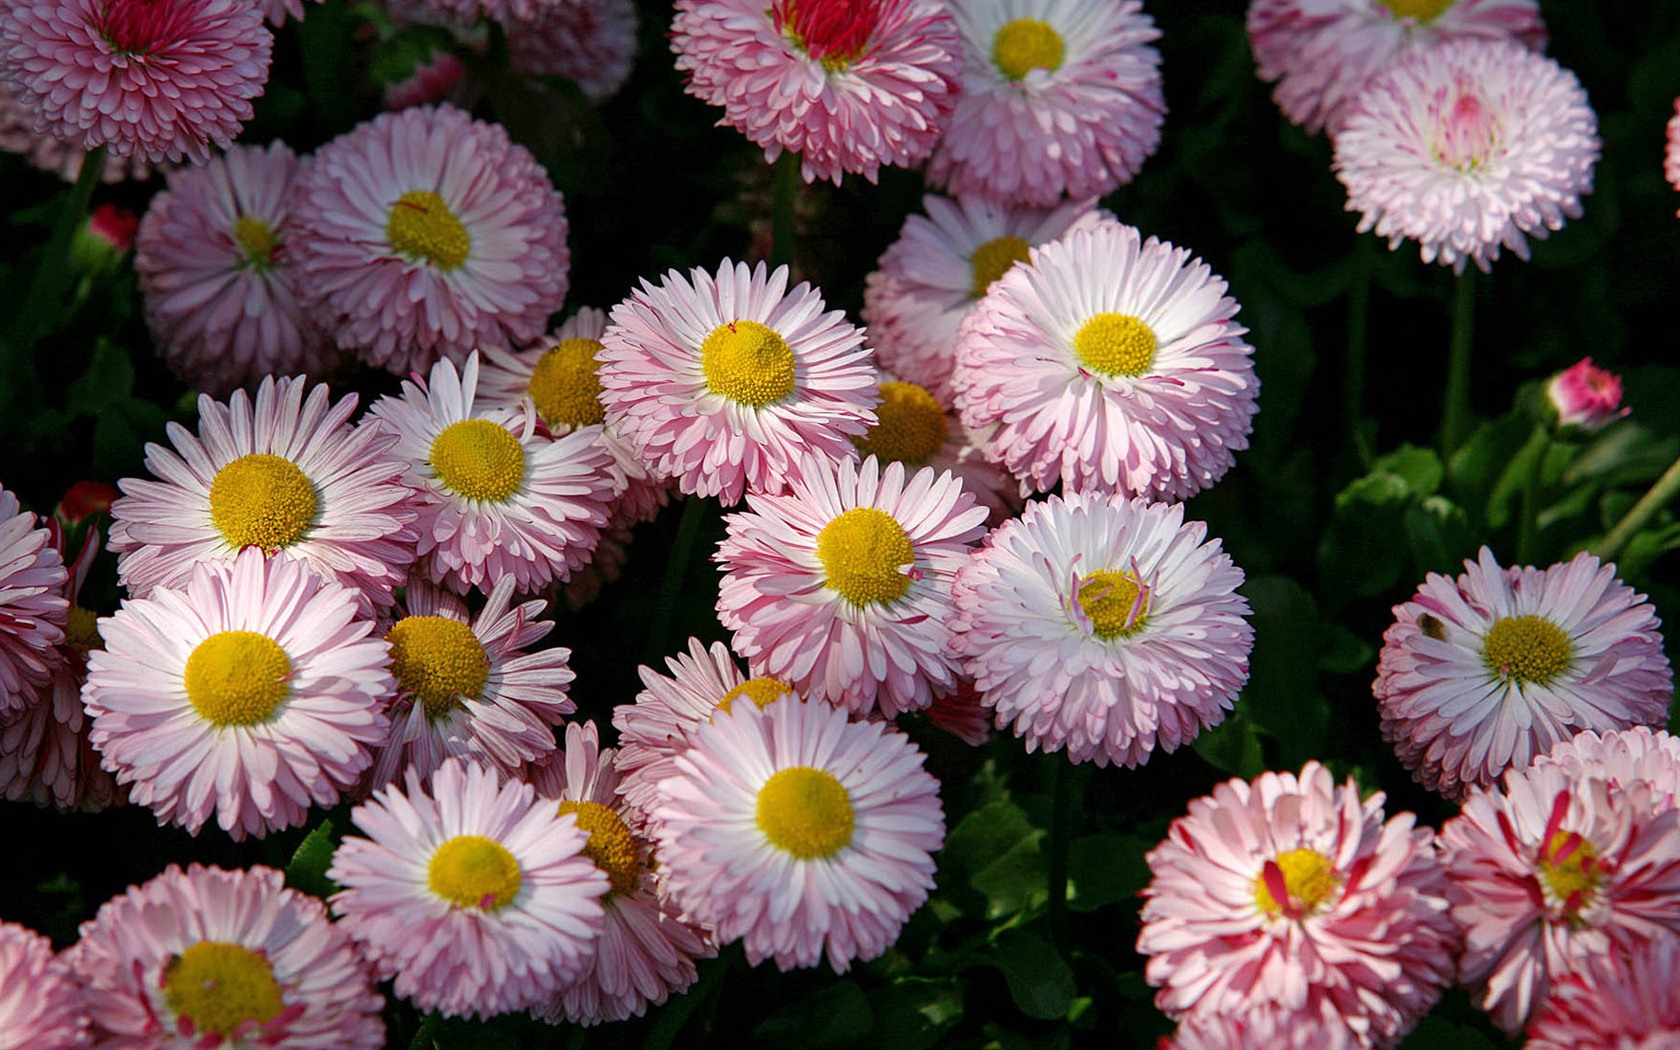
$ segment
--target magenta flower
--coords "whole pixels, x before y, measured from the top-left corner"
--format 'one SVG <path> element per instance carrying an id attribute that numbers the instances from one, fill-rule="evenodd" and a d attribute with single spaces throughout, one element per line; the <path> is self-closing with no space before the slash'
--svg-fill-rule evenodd
<path id="1" fill-rule="evenodd" d="M 1592 357 L 1585 357 L 1576 364 L 1554 376 L 1546 387 L 1547 396 L 1558 417 L 1559 427 L 1577 427 L 1587 431 L 1596 431 L 1629 414 L 1631 409 L 1621 406 L 1622 389 L 1620 376 L 1592 365 Z"/>

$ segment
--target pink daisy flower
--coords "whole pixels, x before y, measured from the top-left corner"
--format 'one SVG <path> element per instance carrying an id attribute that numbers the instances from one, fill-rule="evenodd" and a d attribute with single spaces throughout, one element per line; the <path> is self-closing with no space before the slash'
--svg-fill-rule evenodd
<path id="1" fill-rule="evenodd" d="M 1669 808 L 1654 814 L 1599 775 L 1577 776 L 1560 764 L 1549 762 L 1507 772 L 1501 789 L 1477 788 L 1440 831 L 1441 863 L 1448 869 L 1452 917 L 1465 935 L 1458 979 L 1501 1029 L 1513 1036 L 1531 1020 L 1559 977 L 1581 970 L 1589 960 L 1631 953 L 1651 940 L 1674 940 L 1680 933 L 1680 810 Z"/>
<path id="2" fill-rule="evenodd" d="M 950 380 L 959 325 L 993 283 L 1013 266 L 1028 259 L 1029 249 L 1057 238 L 1074 228 L 1087 228 L 1114 216 L 1091 200 L 1071 201 L 1049 209 L 1002 206 L 978 197 L 955 200 L 929 194 L 922 199 L 926 215 L 908 215 L 897 239 L 881 257 L 877 269 L 867 277 L 862 317 L 884 368 L 929 390 L 943 404 L 951 401 Z"/>
<path id="3" fill-rule="evenodd" d="M 1557 765 L 1566 770 L 1572 778 L 1594 777 L 1606 780 L 1622 805 L 1644 804 L 1652 814 L 1675 808 L 1680 801 L 1680 740 L 1664 730 L 1642 726 L 1601 734 L 1588 729 L 1559 741 L 1550 751 L 1535 758 L 1534 766 Z"/>
<path id="4" fill-rule="evenodd" d="M 297 559 L 247 550 L 232 561 L 206 561 L 197 566 L 184 589 L 157 587 L 148 598 L 126 600 L 114 615 L 97 621 L 106 648 L 90 652 L 83 698 L 92 723 L 91 739 L 134 802 L 153 808 L 161 823 L 174 823 L 196 833 L 211 815 L 236 840 L 304 823 L 310 805 L 333 806 L 372 762 L 369 748 L 384 739 L 389 725 L 381 707 L 394 688 L 385 644 L 369 635 L 372 622 L 358 618 L 355 595 L 337 584 L 325 583 Z"/>
<path id="5" fill-rule="evenodd" d="M 728 506 L 739 502 L 745 490 L 779 493 L 797 476 L 801 459 L 810 452 L 828 459 L 856 460 L 851 441 L 876 420 L 871 407 L 878 399 L 878 378 L 862 332 L 838 311 L 824 312 L 821 295 L 804 282 L 787 291 L 788 267 L 745 266 L 725 259 L 714 276 L 696 267 L 687 280 L 673 269 L 657 287 L 643 280 L 641 290 L 611 309 L 611 323 L 602 336 L 599 377 L 608 425 L 628 437 L 658 474 L 676 478 L 683 493 L 718 497 Z"/>
<path id="6" fill-rule="evenodd" d="M 150 162 L 208 159 L 210 146 L 227 147 L 253 113 L 251 100 L 264 92 L 274 38 L 262 23 L 263 9 L 249 0 L 16 0 L 0 9 L 0 70 L 15 98 L 35 112 L 37 129 L 88 149 L 104 144 L 116 157 L 136 156 Z"/>
<path id="7" fill-rule="evenodd" d="M 532 19 L 513 19 L 508 26 L 508 59 L 514 70 L 528 76 L 559 76 L 575 82 L 589 101 L 599 104 L 615 95 L 630 75 L 637 50 L 638 25 L 634 0 L 571 0 L 537 13 Z"/>
<path id="8" fill-rule="evenodd" d="M 962 60 L 956 26 L 942 4 L 928 0 L 773 0 L 768 6 L 759 0 L 679 0 L 670 35 L 678 69 L 688 74 L 688 92 L 726 111 L 719 123 L 737 128 L 773 162 L 786 150 L 799 155 L 802 177 L 808 182 L 827 179 L 838 185 L 844 173 L 856 173 L 875 183 L 881 165 L 908 167 L 928 157 L 945 126 L 958 88 Z"/>
<path id="9" fill-rule="evenodd" d="M 735 704 L 730 714 L 695 728 L 691 747 L 675 757 L 675 773 L 658 784 L 660 799 L 650 816 L 668 889 L 689 918 L 713 928 L 720 943 L 740 940 L 751 965 L 771 957 L 781 970 L 815 965 L 825 956 L 838 974 L 885 951 L 934 884 L 932 853 L 944 844 L 944 822 L 937 781 L 922 768 L 924 756 L 904 735 L 882 723 L 849 721 L 844 711 L 824 703 L 782 702 L 761 709 L 755 704 Z"/>
<path id="10" fill-rule="evenodd" d="M 1022 502 L 1019 483 L 997 463 L 985 458 L 957 416 L 929 390 L 916 384 L 896 380 L 883 373 L 880 402 L 875 406 L 877 421 L 863 437 L 853 439 L 863 456 L 875 456 L 883 463 L 898 462 L 910 471 L 925 467 L 940 473 L 952 473 L 988 512 L 987 524 L 992 527 L 1018 514 Z"/>
<path id="11" fill-rule="evenodd" d="M 416 63 L 410 76 L 405 80 L 384 86 L 383 102 L 386 109 L 395 110 L 447 101 L 458 104 L 464 101 L 463 83 L 467 72 L 465 64 L 453 52 L 434 50 L 426 60 Z"/>
<path id="12" fill-rule="evenodd" d="M 1032 250 L 1030 266 L 1013 268 L 997 281 L 965 323 L 958 339 L 953 386 L 958 410 L 986 456 L 1001 462 L 1024 483 L 1045 492 L 1060 483 L 1064 492 L 1090 489 L 1170 500 L 1184 499 L 1219 481 L 1248 443 L 1259 386 L 1244 328 L 1233 321 L 1238 305 L 1226 295 L 1226 284 L 1190 253 L 1118 223 L 1103 223 Z"/>
<path id="13" fill-rule="evenodd" d="M 1261 80 L 1277 82 L 1272 95 L 1285 116 L 1311 134 L 1339 131 L 1354 99 L 1365 85 L 1403 56 L 1457 39 L 1516 40 L 1537 51 L 1545 46 L 1547 35 L 1536 0 L 1250 0 L 1246 23 Z"/>
<path id="14" fill-rule="evenodd" d="M 24 1050 L 34 1047 L 44 1050 L 75 1050 L 89 1045 L 87 1021 L 82 994 L 66 965 L 57 958 L 49 939 L 23 926 L 9 922 L 0 924 L 0 1047 Z"/>
<path id="15" fill-rule="evenodd" d="M 296 556 L 322 577 L 352 588 L 364 616 L 390 605 L 414 553 L 412 495 L 400 480 L 404 466 L 391 452 L 393 437 L 375 426 L 349 424 L 358 400 L 353 393 L 332 404 L 326 385 L 310 386 L 305 379 L 264 377 L 253 397 L 236 389 L 224 404 L 202 394 L 198 400 L 198 436 L 171 422 L 166 430 L 175 451 L 147 443 L 145 464 L 156 480 L 125 478 L 118 483 L 125 496 L 112 504 L 109 548 L 119 554 L 118 576 L 131 595 L 143 598 L 156 587 L 181 587 L 201 562 L 231 560 L 247 547 Z"/>
<path id="16" fill-rule="evenodd" d="M 559 814 L 575 814 L 578 826 L 588 833 L 587 855 L 608 878 L 612 887 L 602 900 L 606 918 L 593 959 L 584 973 L 532 1011 L 550 1024 L 571 1023 L 587 1026 L 641 1016 L 649 1005 L 662 1005 L 671 994 L 684 992 L 697 978 L 695 960 L 716 954 L 704 931 L 682 920 L 674 906 L 660 893 L 644 813 L 627 803 L 619 791 L 619 777 L 613 766 L 614 749 L 601 749 L 593 722 L 567 725 L 564 750 L 536 773 L 535 786 L 540 797 L 559 800 Z"/>
<path id="17" fill-rule="evenodd" d="M 168 189 L 154 197 L 137 234 L 135 264 L 148 326 L 165 359 L 188 385 L 220 395 L 269 375 L 322 374 L 334 362 L 325 338 L 299 304 L 285 245 L 290 232 L 287 193 L 301 162 L 283 142 L 268 147 L 234 146 L 221 156 L 168 174 Z"/>
<path id="18" fill-rule="evenodd" d="M 1385 820 L 1382 791 L 1363 800 L 1353 779 L 1338 787 L 1326 768 L 1310 760 L 1299 774 L 1267 772 L 1251 782 L 1233 778 L 1190 804 L 1188 814 L 1174 821 L 1165 840 L 1146 856 L 1154 878 L 1145 890 L 1137 950 L 1150 957 L 1145 973 L 1161 1010 L 1175 1018 L 1199 1018 L 1269 1007 L 1294 1016 L 1287 1027 L 1320 1024 L 1326 1031 L 1345 1030 L 1359 1047 L 1391 1048 L 1431 1009 L 1453 977 L 1456 932 L 1447 914 L 1447 876 L 1436 859 L 1431 830 L 1417 827 L 1411 812 Z"/>
<path id="19" fill-rule="evenodd" d="M 1664 158 L 1664 173 L 1667 180 L 1676 190 L 1680 190 L 1680 97 L 1675 102 L 1675 115 L 1670 118 L 1666 127 L 1667 141 Z"/>
<path id="20" fill-rule="evenodd" d="M 96 1045 L 113 1047 L 222 1046 L 282 1046 L 299 1050 L 375 1050 L 384 1045 L 383 1001 L 358 950 L 341 927 L 329 921 L 325 906 L 315 898 L 285 887 L 283 872 L 262 866 L 231 872 L 193 864 L 184 871 L 172 864 L 157 877 L 106 902 L 80 930 L 80 939 L 64 957 L 85 992 Z"/>
<path id="21" fill-rule="evenodd" d="M 1335 143 L 1334 169 L 1349 193 L 1347 210 L 1361 213 L 1359 232 L 1373 230 L 1394 249 L 1406 238 L 1419 242 L 1422 260 L 1450 265 L 1460 273 L 1468 259 L 1486 273 L 1505 247 L 1525 261 L 1529 256 L 1528 236 L 1542 239 L 1581 213 L 1581 196 L 1589 192 L 1600 148 L 1595 115 L 1577 78 L 1553 61 L 1516 43 L 1467 40 L 1416 51 L 1389 68 L 1358 96 Z"/>
<path id="22" fill-rule="evenodd" d="M 1485 546 L 1457 579 L 1430 573 L 1411 600 L 1395 607 L 1396 622 L 1386 630 L 1373 689 L 1380 708 L 1382 734 L 1394 745 L 1401 763 L 1426 787 L 1456 800 L 1473 787 L 1493 785 L 1507 769 L 1520 769 L 1562 740 L 1583 730 L 1611 731 L 1638 725 L 1664 726 L 1674 687 L 1656 616 L 1647 599 L 1616 579 L 1614 567 L 1583 551 L 1569 562 L 1544 568 L 1502 568 Z"/>
<path id="23" fill-rule="evenodd" d="M 1245 576 L 1199 522 L 1185 523 L 1183 506 L 1091 494 L 1076 494 L 1030 503 L 1022 517 L 995 529 L 954 581 L 951 647 L 1001 725 L 1011 724 L 1030 750 L 1067 750 L 1070 761 L 1140 766 L 1158 746 L 1169 753 L 1222 720 L 1247 678 L 1253 638 L 1247 601 L 1236 592 Z"/>
<path id="24" fill-rule="evenodd" d="M 1680 1046 L 1680 939 L 1659 938 L 1629 954 L 1616 953 L 1585 958 L 1579 970 L 1557 980 L 1527 1031 L 1524 1050 L 1586 1050 L 1590 1048 L 1615 1048 L 1619 1050 L 1660 1050 L 1664 1047 Z"/>
<path id="25" fill-rule="evenodd" d="M 781 496 L 749 495 L 750 510 L 725 516 L 727 534 L 713 559 L 724 569 L 716 608 L 721 624 L 734 633 L 733 645 L 756 671 L 787 682 L 804 696 L 837 704 L 858 715 L 877 709 L 887 717 L 928 707 L 936 693 L 955 689 L 957 669 L 947 624 L 953 576 L 967 561 L 970 547 L 983 533 L 986 513 L 953 475 L 924 468 L 910 475 L 900 462 L 884 466 L 872 455 L 859 467 L 844 461 L 835 469 L 807 461 L 790 492 Z"/>
<path id="26" fill-rule="evenodd" d="M 559 986 L 579 978 L 588 967 L 604 922 L 601 900 L 611 883 L 586 852 L 589 836 L 576 816 L 557 814 L 553 801 L 537 798 L 530 786 L 515 779 L 499 786 L 494 771 L 451 758 L 436 769 L 430 793 L 410 771 L 404 788 L 389 786 L 352 812 L 352 820 L 366 837 L 348 835 L 338 848 L 327 875 L 343 888 L 330 899 L 341 924 L 370 957 L 381 979 L 395 979 L 395 993 L 423 1010 L 480 1018 L 539 1006 Z"/>
<path id="27" fill-rule="evenodd" d="M 1158 146 L 1165 108 L 1159 68 L 1161 56 L 1152 44 L 1160 34 L 1138 0 L 1093 4 L 1050 3 L 1045 0 L 952 0 L 951 9 L 962 35 L 966 61 L 955 111 L 928 164 L 928 180 L 957 196 L 979 195 L 1007 204 L 1053 207 L 1065 196 L 1076 199 L 1102 197 L 1131 180 Z"/>
<path id="28" fill-rule="evenodd" d="M 433 365 L 429 382 L 403 381 L 401 397 L 383 397 L 371 407 L 371 414 L 399 437 L 393 453 L 408 464 L 406 476 L 418 515 L 419 559 L 431 579 L 461 594 L 474 587 L 485 590 L 501 577 L 511 575 L 519 592 L 528 594 L 567 577 L 586 561 L 626 480 L 594 427 L 583 427 L 553 441 L 536 433 L 536 414 L 528 402 L 522 409 L 474 409 L 480 364 L 474 351 L 459 373 L 447 359 Z"/>
<path id="29" fill-rule="evenodd" d="M 507 347 L 536 339 L 564 301 L 570 257 L 562 199 L 539 164 L 498 125 L 475 121 L 464 111 L 443 104 L 383 114 L 326 144 L 294 186 L 290 248 L 308 308 L 319 315 L 340 347 L 398 375 L 424 371 L 442 357 L 461 362 L 475 346 Z"/>
<path id="30" fill-rule="evenodd" d="M 637 668 L 644 687 L 632 703 L 615 706 L 611 720 L 619 735 L 620 746 L 614 762 L 621 779 L 619 788 L 630 805 L 649 813 L 657 800 L 656 783 L 675 772 L 674 757 L 688 748 L 693 731 L 710 721 L 717 710 L 731 711 L 734 700 L 745 694 L 758 708 L 798 694 L 785 682 L 770 676 L 749 676 L 741 671 L 729 649 L 721 642 L 713 642 L 709 648 L 697 638 L 690 637 L 687 652 L 665 657 L 668 676 L 644 665 Z"/>
<path id="31" fill-rule="evenodd" d="M 1309 1005 L 1299 1010 L 1287 1009 L 1273 1002 L 1260 1002 L 1243 1008 L 1218 1012 L 1193 1011 L 1185 1016 L 1173 1035 L 1162 1039 L 1156 1050 L 1233 1050 L 1238 1047 L 1270 1050 L 1368 1050 L 1371 1044 L 1338 1017 L 1329 1023 Z"/>
<path id="32" fill-rule="evenodd" d="M 68 603 L 61 593 L 68 577 L 61 554 L 46 528 L 39 527 L 37 515 L 22 509 L 16 497 L 0 485 L 0 715 L 29 706 L 38 689 L 48 682 L 58 658 L 56 647 L 63 641 Z"/>
<path id="33" fill-rule="evenodd" d="M 408 770 L 425 783 L 444 760 L 454 755 L 490 766 L 506 776 L 519 776 L 527 764 L 544 759 L 555 750 L 554 728 L 576 707 L 565 691 L 575 676 L 568 665 L 571 650 L 554 646 L 535 652 L 525 651 L 548 635 L 554 623 L 539 619 L 547 604 L 540 599 L 514 605 L 515 578 L 503 575 L 494 586 L 483 609 L 474 617 L 460 598 L 414 579 L 406 590 L 406 614 L 397 617 L 386 632 L 397 693 L 390 709 L 391 733 L 377 753 L 368 783 L 370 788 L 383 787 Z"/>
<path id="34" fill-rule="evenodd" d="M 0 151 L 21 155 L 32 166 L 58 176 L 66 182 L 77 180 L 86 151 L 75 144 L 36 130 L 34 110 L 16 100 L 6 86 L 4 78 L 0 76 Z M 129 179 L 144 180 L 151 176 L 153 168 L 143 157 L 119 157 L 106 152 L 100 179 L 106 183 L 118 183 Z"/>

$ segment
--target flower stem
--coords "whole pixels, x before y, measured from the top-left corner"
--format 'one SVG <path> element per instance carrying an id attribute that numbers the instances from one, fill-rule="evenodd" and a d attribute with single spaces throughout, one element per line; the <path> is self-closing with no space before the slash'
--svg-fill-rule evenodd
<path id="1" fill-rule="evenodd" d="M 1550 450 L 1550 439 L 1549 428 L 1544 425 L 1537 425 L 1529 440 L 1528 445 L 1518 456 L 1528 456 L 1527 468 L 1522 484 L 1518 539 L 1516 551 L 1518 565 L 1532 565 L 1534 560 L 1534 543 L 1537 524 L 1539 479 Z"/>
<path id="2" fill-rule="evenodd" d="M 21 310 L 14 323 L 12 341 L 17 354 L 25 355 L 56 320 L 61 320 L 64 294 L 68 288 L 70 271 L 69 256 L 74 235 L 87 214 L 94 188 L 104 168 L 106 146 L 100 145 L 84 154 L 78 177 L 58 217 L 40 265 L 35 272 Z"/>
<path id="3" fill-rule="evenodd" d="M 668 650 L 669 638 L 683 584 L 706 510 L 707 500 L 698 496 L 689 496 L 684 501 L 683 511 L 676 536 L 672 544 L 664 575 L 656 601 L 652 626 L 648 640 L 645 663 L 652 664 Z"/>
<path id="4" fill-rule="evenodd" d="M 1677 459 L 1599 543 L 1588 549 L 1605 561 L 1613 561 L 1618 557 L 1627 544 L 1650 520 L 1657 512 L 1680 492 L 1680 459 Z"/>
<path id="5" fill-rule="evenodd" d="M 794 262 L 797 218 L 797 202 L 801 183 L 799 154 L 785 149 L 775 163 L 772 173 L 772 197 L 770 266 L 790 265 Z"/>
<path id="6" fill-rule="evenodd" d="M 1457 277 L 1453 316 L 1453 325 L 1443 418 L 1442 441 L 1443 459 L 1449 460 L 1467 437 L 1470 424 L 1470 379 L 1474 326 L 1475 290 L 1474 271 L 1467 269 Z"/>

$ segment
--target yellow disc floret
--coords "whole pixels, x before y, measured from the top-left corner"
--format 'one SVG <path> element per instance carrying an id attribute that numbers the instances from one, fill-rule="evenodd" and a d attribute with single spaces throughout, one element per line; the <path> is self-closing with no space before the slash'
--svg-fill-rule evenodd
<path id="1" fill-rule="evenodd" d="M 817 554 L 826 574 L 826 584 L 855 606 L 893 602 L 903 595 L 911 581 L 904 568 L 913 563 L 914 551 L 905 529 L 889 514 L 876 508 L 860 507 L 846 511 L 828 523 L 817 536 Z"/>
<path id="2" fill-rule="evenodd" d="M 1298 848 L 1280 854 L 1274 862 L 1281 873 L 1285 890 L 1285 899 L 1281 901 L 1274 896 L 1273 887 L 1268 887 L 1265 869 L 1254 881 L 1255 902 L 1261 910 L 1274 917 L 1283 914 L 1296 918 L 1314 914 L 1328 904 L 1343 881 L 1329 858 L 1309 848 Z"/>
<path id="3" fill-rule="evenodd" d="M 80 652 L 103 648 L 102 639 L 98 631 L 96 613 L 79 605 L 71 605 L 67 612 L 67 620 L 65 629 L 66 643 L 71 648 Z"/>
<path id="4" fill-rule="evenodd" d="M 604 410 L 599 398 L 602 391 L 598 376 L 598 357 L 603 345 L 595 339 L 568 338 L 551 347 L 535 364 L 528 386 L 528 391 L 540 416 L 552 428 L 574 428 L 603 423 Z"/>
<path id="5" fill-rule="evenodd" d="M 212 634 L 196 646 L 188 658 L 183 672 L 183 684 L 189 700 L 201 717 L 217 727 L 254 725 L 269 721 L 289 694 L 290 659 L 282 647 L 264 634 L 236 629 Z"/>
<path id="6" fill-rule="evenodd" d="M 260 952 L 235 943 L 199 941 L 172 958 L 163 970 L 163 998 L 177 1016 L 190 1020 L 194 1034 L 211 1033 L 226 1038 L 247 1021 L 262 1026 L 279 1015 L 283 1007 L 282 990 L 266 957 Z"/>
<path id="7" fill-rule="evenodd" d="M 414 261 L 426 261 L 445 271 L 452 270 L 463 264 L 470 253 L 471 239 L 467 230 L 439 195 L 430 191 L 416 190 L 404 193 L 392 206 L 386 229 L 387 240 L 396 251 Z"/>
<path id="8" fill-rule="evenodd" d="M 1604 878 L 1597 850 L 1589 840 L 1574 832 L 1559 830 L 1554 832 L 1542 852 L 1538 864 L 1542 881 L 1551 896 L 1573 920 L 1591 903 Z"/>
<path id="9" fill-rule="evenodd" d="M 284 548 L 304 537 L 314 522 L 318 507 L 317 491 L 307 475 L 290 460 L 266 452 L 243 455 L 222 467 L 212 481 L 209 494 L 210 519 L 232 548 L 254 546 L 270 551 Z"/>
<path id="10" fill-rule="evenodd" d="M 433 441 L 428 460 L 439 479 L 455 494 L 466 498 L 503 503 L 520 490 L 525 471 L 525 455 L 518 438 L 505 427 L 487 419 L 472 419 L 455 422 L 444 428 Z"/>
<path id="11" fill-rule="evenodd" d="M 864 456 L 875 455 L 884 461 L 898 461 L 912 466 L 924 464 L 938 452 L 945 442 L 948 431 L 947 417 L 941 405 L 927 390 L 915 384 L 897 381 L 888 381 L 881 384 L 881 402 L 876 406 L 877 424 L 854 442 Z"/>
<path id="12" fill-rule="evenodd" d="M 761 710 L 792 691 L 788 684 L 774 677 L 762 676 L 750 678 L 729 690 L 717 703 L 717 708 L 731 714 L 733 701 L 744 694 Z"/>
<path id="13" fill-rule="evenodd" d="M 992 57 L 997 68 L 1010 80 L 1020 81 L 1033 69 L 1040 68 L 1053 72 L 1061 67 L 1064 56 L 1064 43 L 1062 37 L 1053 27 L 1038 19 L 1020 18 L 1006 23 L 999 28 L 994 38 Z"/>
<path id="14" fill-rule="evenodd" d="M 590 801 L 568 801 L 560 802 L 558 810 L 559 815 L 576 814 L 577 827 L 589 834 L 585 852 L 601 871 L 609 876 L 611 894 L 624 894 L 633 890 L 642 868 L 639 858 L 638 842 L 622 818 L 612 808 Z"/>
<path id="15" fill-rule="evenodd" d="M 772 845 L 803 861 L 831 856 L 850 844 L 854 826 L 854 812 L 848 793 L 838 779 L 824 770 L 801 766 L 780 770 L 768 779 L 758 793 L 756 815 L 758 825 Z"/>
<path id="16" fill-rule="evenodd" d="M 1484 638 L 1483 651 L 1484 663 L 1490 671 L 1504 679 L 1519 684 L 1546 684 L 1573 666 L 1573 646 L 1568 634 L 1552 621 L 1538 615 L 1521 615 L 1502 618 L 1494 623 Z"/>
<path id="17" fill-rule="evenodd" d="M 1029 245 L 1024 239 L 1011 235 L 1004 235 L 986 242 L 978 247 L 970 258 L 971 270 L 971 294 L 975 299 L 985 295 L 991 284 L 1000 278 L 1018 263 L 1029 261 Z"/>
<path id="18" fill-rule="evenodd" d="M 461 698 L 478 699 L 482 694 L 490 668 L 490 657 L 469 626 L 456 620 L 440 616 L 408 616 L 398 621 L 385 636 L 391 648 L 392 672 L 399 688 L 410 692 L 423 705 L 428 718 L 439 718 L 460 705 Z"/>
<path id="19" fill-rule="evenodd" d="M 235 221 L 231 230 L 232 235 L 243 251 L 246 263 L 261 269 L 272 265 L 273 254 L 280 240 L 269 222 L 254 216 L 241 214 Z"/>
<path id="20" fill-rule="evenodd" d="M 1078 585 L 1077 599 L 1084 614 L 1091 621 L 1093 633 L 1104 641 L 1134 634 L 1143 624 L 1148 608 L 1149 596 L 1147 590 L 1137 578 L 1128 573 L 1111 570 L 1100 570 L 1083 578 Z"/>
<path id="21" fill-rule="evenodd" d="M 1096 314 L 1087 321 L 1074 336 L 1074 349 L 1080 361 L 1091 371 L 1108 377 L 1121 376 L 1135 377 L 1145 374 L 1153 364 L 1157 343 L 1155 333 L 1138 318 L 1125 314 L 1104 312 Z"/>
<path id="22" fill-rule="evenodd" d="M 1423 25 L 1430 24 L 1457 0 L 1380 0 L 1397 18 L 1411 18 Z"/>
<path id="23" fill-rule="evenodd" d="M 736 320 L 717 327 L 704 340 L 701 347 L 701 365 L 709 390 L 736 402 L 757 408 L 780 401 L 795 390 L 795 358 L 791 348 L 779 333 L 763 324 L 749 320 Z"/>
<path id="24" fill-rule="evenodd" d="M 434 852 L 427 869 L 428 885 L 436 895 L 460 907 L 491 911 L 502 908 L 514 900 L 522 885 L 522 874 L 517 860 L 503 845 L 487 837 L 476 835 L 461 835 L 446 840 Z"/>

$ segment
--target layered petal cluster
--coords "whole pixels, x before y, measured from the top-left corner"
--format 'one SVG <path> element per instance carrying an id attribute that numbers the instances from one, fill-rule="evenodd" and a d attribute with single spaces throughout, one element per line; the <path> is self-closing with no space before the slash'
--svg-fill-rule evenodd
<path id="1" fill-rule="evenodd" d="M 58 660 L 57 646 L 63 641 L 68 604 L 62 592 L 68 578 L 61 551 L 52 543 L 49 531 L 39 525 L 37 515 L 22 509 L 16 496 L 0 485 L 0 715 L 31 705 L 38 689 L 47 683 Z"/>
<path id="2" fill-rule="evenodd" d="M 1536 766 L 1558 765 L 1573 778 L 1605 779 L 1624 805 L 1647 807 L 1653 814 L 1676 807 L 1680 802 L 1680 739 L 1663 730 L 1641 725 L 1619 731 L 1600 733 L 1588 729 L 1568 737 L 1534 760 Z"/>
<path id="3" fill-rule="evenodd" d="M 33 166 L 43 171 L 55 174 L 68 183 L 77 180 L 86 151 L 74 142 L 68 142 L 49 133 L 37 131 L 34 111 L 15 99 L 0 76 L 0 150 L 20 155 Z M 129 179 L 142 180 L 151 177 L 153 166 L 139 156 L 118 157 L 107 152 L 102 165 L 101 180 L 106 183 L 118 183 Z"/>
<path id="4" fill-rule="evenodd" d="M 1666 1046 L 1680 1046 L 1680 938 L 1659 938 L 1629 954 L 1616 953 L 1583 959 L 1580 969 L 1553 982 L 1551 992 L 1528 1029 L 1524 1050 L 1582 1050 L 1597 1047 L 1631 1050 L 1659 1050 Z"/>
<path id="5" fill-rule="evenodd" d="M 41 1047 L 45 1050 L 79 1050 L 89 1045 L 88 1026 L 82 992 L 67 967 L 58 959 L 49 939 L 23 926 L 8 922 L 0 924 L 0 1045 L 17 1048 Z"/>

